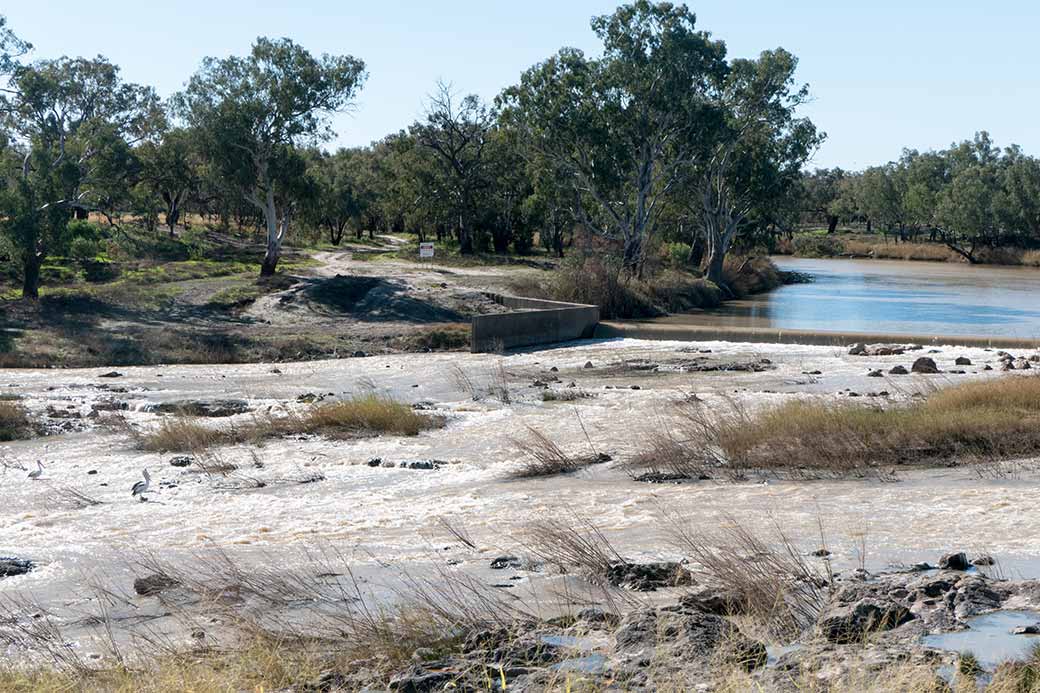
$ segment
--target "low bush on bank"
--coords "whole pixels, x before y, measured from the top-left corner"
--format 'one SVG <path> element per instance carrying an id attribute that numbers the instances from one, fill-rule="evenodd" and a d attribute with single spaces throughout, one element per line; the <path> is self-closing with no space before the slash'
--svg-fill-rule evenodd
<path id="1" fill-rule="evenodd" d="M 279 416 L 256 416 L 249 422 L 224 428 L 209 427 L 190 417 L 172 417 L 163 420 L 157 429 L 146 432 L 134 432 L 138 449 L 159 452 L 200 452 L 215 446 L 261 441 L 272 437 L 307 434 L 339 439 L 384 435 L 414 436 L 423 431 L 442 427 L 445 423 L 444 417 L 420 414 L 407 405 L 379 395 L 364 395 L 349 400 L 316 405 L 302 412 Z"/>
<path id="2" fill-rule="evenodd" d="M 645 272 L 643 278 L 632 277 L 621 267 L 620 260 L 610 256 L 598 255 L 586 257 L 574 257 L 561 264 L 543 291 L 534 286 L 528 288 L 546 298 L 562 301 L 598 305 L 604 319 L 626 319 L 659 316 L 663 314 L 719 307 L 725 297 L 740 298 L 770 290 L 784 283 L 783 275 L 768 258 L 732 256 L 725 261 L 723 288 L 691 271 L 667 267 Z"/>
<path id="3" fill-rule="evenodd" d="M 633 462 L 635 467 L 678 477 L 725 476 L 739 479 L 756 470 L 789 475 L 826 475 L 853 476 L 883 472 L 892 465 L 913 464 L 926 465 L 965 461 L 1007 459 L 1040 453 L 1040 377 L 1028 376 L 971 383 L 938 391 L 922 402 L 888 408 L 820 400 L 796 400 L 753 414 L 730 400 L 711 412 L 701 402 L 679 404 L 677 424 L 668 434 L 658 436 Z"/>
<path id="4" fill-rule="evenodd" d="M 30 437 L 34 431 L 26 410 L 18 402 L 0 400 L 0 441 L 10 441 L 24 439 Z"/>

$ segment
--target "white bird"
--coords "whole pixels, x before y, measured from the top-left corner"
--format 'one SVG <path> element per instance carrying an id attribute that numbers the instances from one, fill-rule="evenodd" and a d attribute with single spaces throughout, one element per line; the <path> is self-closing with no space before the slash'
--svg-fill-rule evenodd
<path id="1" fill-rule="evenodd" d="M 144 479 L 135 483 L 132 487 L 132 496 L 138 496 L 140 501 L 144 501 L 146 500 L 143 494 L 147 492 L 150 486 L 150 476 L 147 469 L 143 469 L 143 475 Z"/>
<path id="2" fill-rule="evenodd" d="M 33 480 L 37 480 L 42 476 L 43 470 L 42 463 L 37 459 L 37 469 L 33 471 L 29 472 L 28 477 Z"/>

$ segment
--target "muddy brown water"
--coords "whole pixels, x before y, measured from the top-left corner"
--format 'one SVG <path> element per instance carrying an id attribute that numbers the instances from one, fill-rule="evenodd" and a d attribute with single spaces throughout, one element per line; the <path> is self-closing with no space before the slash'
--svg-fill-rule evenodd
<path id="1" fill-rule="evenodd" d="M 979 266 L 951 263 L 774 257 L 780 269 L 811 274 L 813 283 L 787 285 L 767 294 L 745 300 L 728 302 L 721 309 L 676 315 L 649 322 L 671 325 L 693 325 L 724 328 L 770 328 L 813 331 L 1028 338 L 1040 338 L 1040 270 L 1034 268 Z"/>

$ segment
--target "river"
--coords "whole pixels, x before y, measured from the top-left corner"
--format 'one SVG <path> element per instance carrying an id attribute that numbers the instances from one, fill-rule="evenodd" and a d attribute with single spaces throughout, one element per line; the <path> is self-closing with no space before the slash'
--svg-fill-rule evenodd
<path id="1" fill-rule="evenodd" d="M 716 310 L 670 316 L 655 322 L 733 327 L 755 327 L 820 331 L 1028 338 L 1040 338 L 1040 270 L 1032 268 L 966 265 L 957 263 L 773 257 L 779 268 L 811 274 L 813 283 L 786 285 L 767 294 L 728 303 Z"/>

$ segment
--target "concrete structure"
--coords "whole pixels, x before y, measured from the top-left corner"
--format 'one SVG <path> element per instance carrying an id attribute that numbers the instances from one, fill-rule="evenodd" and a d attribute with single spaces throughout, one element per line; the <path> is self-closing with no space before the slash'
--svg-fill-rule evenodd
<path id="1" fill-rule="evenodd" d="M 543 345 L 590 337 L 599 321 L 599 308 L 595 306 L 526 298 L 488 293 L 489 298 L 502 305 L 511 308 L 513 312 L 476 316 L 471 321 L 471 352 L 478 353 L 527 346 Z"/>
<path id="2" fill-rule="evenodd" d="M 838 332 L 748 327 L 720 327 L 633 321 L 629 322 L 605 322 L 598 325 L 593 333 L 596 338 L 624 338 L 684 341 L 720 341 L 766 343 L 784 343 L 831 346 L 846 346 L 856 343 L 912 343 L 922 345 L 949 345 L 979 347 L 1030 349 L 1040 347 L 1040 339 L 1004 337 L 941 335 L 917 335 L 849 332 Z"/>

